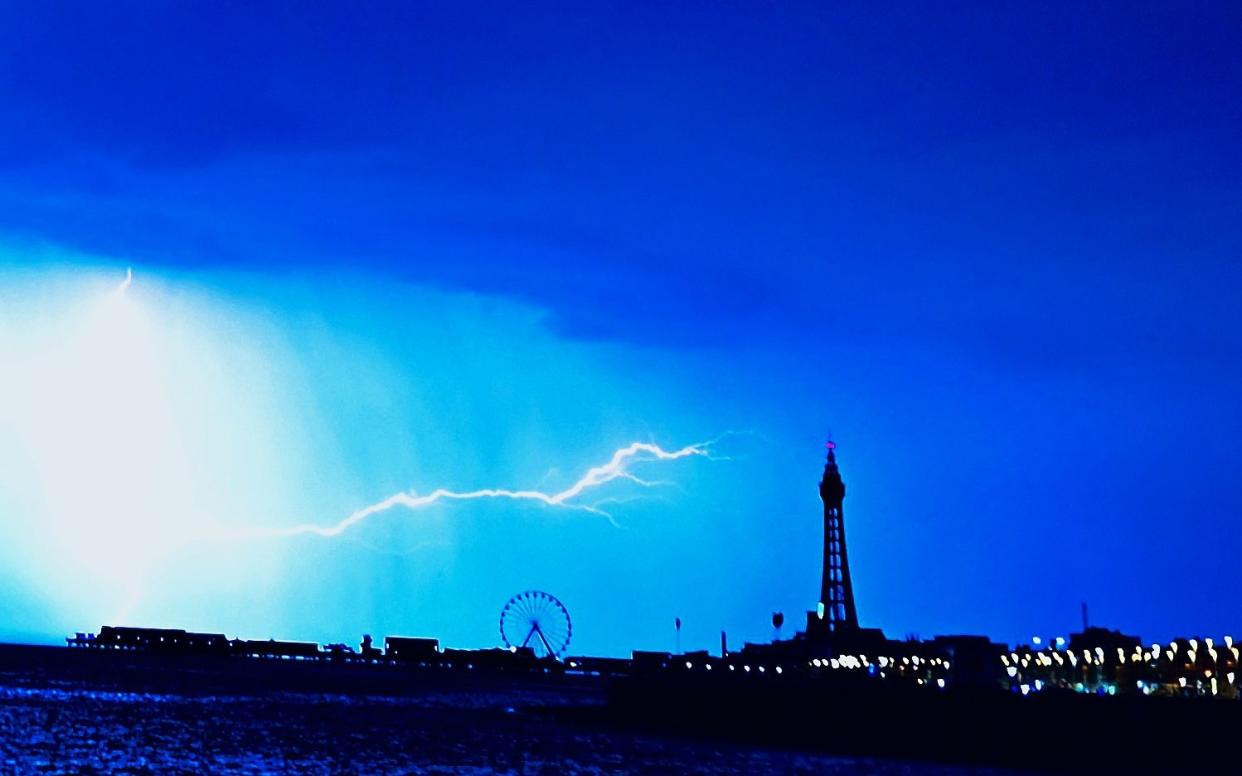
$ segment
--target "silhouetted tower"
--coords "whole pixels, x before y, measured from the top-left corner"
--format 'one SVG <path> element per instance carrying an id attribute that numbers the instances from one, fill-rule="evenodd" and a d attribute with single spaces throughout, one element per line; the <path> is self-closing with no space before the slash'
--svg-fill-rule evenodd
<path id="1" fill-rule="evenodd" d="M 830 630 L 858 630 L 858 623 L 849 568 L 843 519 L 843 503 L 845 487 L 838 469 L 835 457 L 835 444 L 831 440 L 827 444 L 827 459 L 819 490 L 824 504 L 824 551 L 823 572 L 820 601 L 824 618 Z"/>

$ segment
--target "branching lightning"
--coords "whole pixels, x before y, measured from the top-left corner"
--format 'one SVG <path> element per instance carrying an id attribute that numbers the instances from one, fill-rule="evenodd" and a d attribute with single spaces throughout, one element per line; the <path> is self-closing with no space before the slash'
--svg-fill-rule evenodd
<path id="1" fill-rule="evenodd" d="M 718 458 L 712 454 L 711 447 L 716 439 L 668 451 L 653 443 L 635 442 L 615 451 L 608 462 L 591 468 L 573 484 L 558 492 L 488 488 L 461 492 L 440 488 L 422 496 L 412 491 L 398 493 L 358 510 L 333 525 L 302 524 L 283 529 L 272 529 L 261 531 L 262 536 L 281 536 L 314 535 L 326 537 L 336 537 L 373 516 L 398 507 L 414 510 L 422 509 L 442 501 L 482 499 L 507 499 L 538 502 L 548 506 L 583 511 L 612 519 L 611 515 L 600 508 L 601 502 L 586 504 L 576 501 L 581 495 L 615 480 L 624 479 L 646 488 L 668 483 L 646 481 L 633 474 L 628 467 L 641 461 L 668 461 L 691 457 Z"/>

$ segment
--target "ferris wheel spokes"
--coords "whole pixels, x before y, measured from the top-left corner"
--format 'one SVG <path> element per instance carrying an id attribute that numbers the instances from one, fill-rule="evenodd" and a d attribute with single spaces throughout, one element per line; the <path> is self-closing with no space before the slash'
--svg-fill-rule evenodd
<path id="1" fill-rule="evenodd" d="M 503 642 L 509 648 L 531 648 L 538 656 L 555 658 L 563 654 L 569 643 L 572 631 L 572 626 L 567 610 L 559 600 L 545 592 L 532 590 L 520 593 L 509 600 L 501 610 L 500 629 Z"/>

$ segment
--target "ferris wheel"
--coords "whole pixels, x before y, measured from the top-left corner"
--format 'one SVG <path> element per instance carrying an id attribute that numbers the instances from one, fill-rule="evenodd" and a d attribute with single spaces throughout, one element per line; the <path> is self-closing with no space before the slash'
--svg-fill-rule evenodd
<path id="1" fill-rule="evenodd" d="M 567 609 L 558 599 L 548 593 L 531 590 L 514 595 L 503 607 L 500 617 L 500 632 L 505 646 L 510 648 L 529 647 L 540 657 L 560 657 L 569 645 L 572 632 L 572 625 Z"/>

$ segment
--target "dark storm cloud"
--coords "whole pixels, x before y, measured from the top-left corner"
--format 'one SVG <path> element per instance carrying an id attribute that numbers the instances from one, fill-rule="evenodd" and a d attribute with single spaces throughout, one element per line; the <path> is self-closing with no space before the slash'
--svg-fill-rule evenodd
<path id="1" fill-rule="evenodd" d="M 156 275 L 163 269 L 244 269 L 280 289 L 319 269 L 370 275 L 359 287 L 390 289 L 392 279 L 519 300 L 543 310 L 557 346 L 615 365 L 618 384 L 594 385 L 557 357 L 535 393 L 559 399 L 531 424 L 582 436 L 573 412 L 632 404 L 629 380 L 646 381 L 677 407 L 648 421 L 654 435 L 685 427 L 683 414 L 757 431 L 778 442 L 747 464 L 739 492 L 739 619 L 779 584 L 804 601 L 791 553 L 814 529 L 819 428 L 839 431 L 851 487 L 851 543 L 865 619 L 904 632 L 910 623 L 1020 635 L 1038 623 L 1074 623 L 1083 596 L 1117 625 L 1147 632 L 1227 623 L 1226 598 L 1198 596 L 1236 568 L 1242 500 L 1234 481 L 1242 444 L 1242 140 L 1242 11 L 1237 3 L 1029 4 L 636 3 L 610 4 L 20 2 L 0 4 L 0 250 L 26 239 L 113 257 Z M 405 381 L 446 397 L 458 392 L 457 352 L 427 371 L 416 353 L 398 348 Z M 479 373 L 501 382 L 534 372 L 506 355 L 507 341 L 462 341 Z M 493 427 L 513 420 L 466 403 L 445 423 L 484 428 L 461 444 L 492 451 Z M 357 322 L 374 339 L 407 340 L 385 317 Z M 714 502 L 695 502 L 673 518 L 714 516 Z M 434 330 L 437 313 L 412 308 L 410 320 Z M 983 589 L 978 607 L 938 608 Z M 314 346 L 298 353 L 307 365 L 326 360 Z M 682 545 L 668 544 L 669 562 L 681 566 Z M 1154 564 L 1179 586 L 1152 582 Z"/>
<path id="2" fill-rule="evenodd" d="M 906 6 L 857 12 L 807 6 L 606 8 L 571 13 L 558 6 L 445 8 L 406 3 L 306 9 L 299 4 L 124 4 L 12 4 L 2 12 L 0 161 L 8 170 L 0 222 L 10 232 L 156 264 L 357 266 L 410 280 L 519 297 L 548 309 L 566 335 L 674 345 L 796 341 L 931 342 L 1037 366 L 1185 352 L 1236 354 L 1238 319 L 1221 304 L 1236 287 L 1239 92 L 1236 10 L 1226 6 L 1147 7 L 1120 14 L 1077 8 Z"/>

